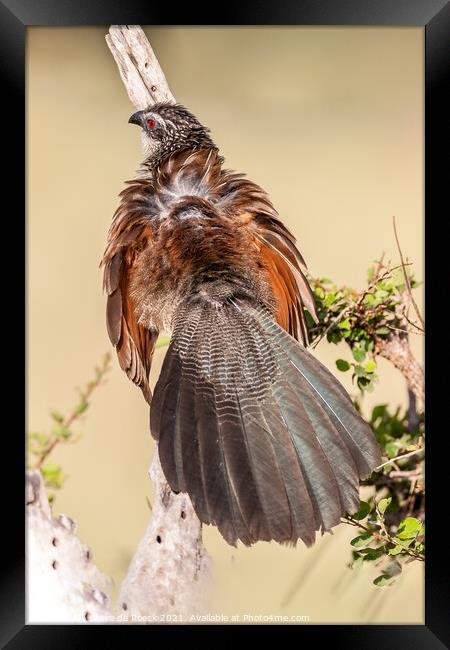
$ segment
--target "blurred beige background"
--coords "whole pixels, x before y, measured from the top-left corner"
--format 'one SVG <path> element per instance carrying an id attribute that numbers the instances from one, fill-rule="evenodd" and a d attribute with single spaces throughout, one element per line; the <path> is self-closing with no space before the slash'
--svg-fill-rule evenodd
<path id="1" fill-rule="evenodd" d="M 404 253 L 414 262 L 417 277 L 423 279 L 423 32 L 422 28 L 145 28 L 177 100 L 187 105 L 210 128 L 230 167 L 240 170 L 267 189 L 286 224 L 293 230 L 312 273 L 357 287 L 365 284 L 366 268 L 384 251 L 388 259 L 398 260 L 391 222 L 395 214 Z M 27 101 L 28 377 L 28 429 L 38 431 L 50 428 L 49 408 L 67 412 L 76 401 L 75 386 L 81 386 L 93 375 L 93 368 L 110 347 L 105 328 L 105 304 L 98 267 L 111 218 L 125 180 L 131 178 L 141 159 L 139 131 L 126 122 L 133 111 L 104 38 L 106 28 L 29 28 L 28 33 Z M 423 622 L 423 572 L 417 563 L 406 566 L 403 577 L 391 588 L 380 589 L 371 584 L 378 571 L 369 566 L 356 573 L 347 568 L 354 529 L 342 525 L 308 551 L 301 545 L 295 550 L 261 542 L 251 549 L 229 547 L 214 529 L 206 526 L 203 537 L 214 562 L 217 597 L 214 611 L 227 613 L 309 615 L 312 623 Z M 153 453 L 146 405 L 140 393 L 121 372 L 115 359 L 106 385 L 97 391 L 81 428 L 84 434 L 81 441 L 53 453 L 69 477 L 55 504 L 56 512 L 65 512 L 77 520 L 80 538 L 92 547 L 95 562 L 119 584 L 149 518 L 146 497 L 152 494 L 146 473 Z M 380 360 L 381 382 L 364 407 L 377 403 L 406 404 L 403 377 Z M 315 352 L 333 371 L 335 358 L 349 354 L 325 343 Z M 151 375 L 154 386 L 165 351 L 157 349 Z M 422 339 L 413 336 L 414 351 L 422 358 Z"/>

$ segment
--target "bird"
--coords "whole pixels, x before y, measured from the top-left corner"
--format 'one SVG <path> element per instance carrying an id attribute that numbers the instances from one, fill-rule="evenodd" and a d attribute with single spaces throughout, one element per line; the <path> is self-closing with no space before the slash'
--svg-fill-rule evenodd
<path id="1" fill-rule="evenodd" d="M 128 122 L 139 126 L 145 157 L 134 179 L 127 182 L 110 227 L 103 259 L 103 286 L 107 295 L 106 322 L 111 344 L 116 348 L 119 364 L 130 380 L 139 386 L 150 407 L 150 431 L 157 444 L 161 467 L 172 492 L 188 494 L 200 522 L 216 526 L 228 544 L 249 546 L 262 541 L 296 546 L 300 539 L 307 547 L 314 544 L 319 530 L 322 535 L 340 523 L 342 516 L 358 511 L 360 480 L 367 478 L 380 462 L 380 448 L 368 423 L 360 415 L 345 388 L 308 349 L 307 311 L 317 323 L 315 300 L 307 278 L 307 268 L 292 233 L 283 223 L 266 192 L 243 174 L 224 167 L 225 160 L 207 128 L 183 104 L 160 102 L 133 113 Z M 148 381 L 156 342 L 160 333 L 170 333 L 170 341 L 153 394 Z"/>

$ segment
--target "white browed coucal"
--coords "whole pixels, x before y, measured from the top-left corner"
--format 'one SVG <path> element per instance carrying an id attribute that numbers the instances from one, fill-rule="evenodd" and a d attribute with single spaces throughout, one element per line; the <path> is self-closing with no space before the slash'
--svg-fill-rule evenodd
<path id="1" fill-rule="evenodd" d="M 380 461 L 380 449 L 368 424 L 359 416 L 342 385 L 306 348 L 307 332 L 304 308 L 316 319 L 313 295 L 306 279 L 304 261 L 289 230 L 284 226 L 266 193 L 242 174 L 223 169 L 224 160 L 206 129 L 185 107 L 172 104 L 156 104 L 131 116 L 130 122 L 140 125 L 146 157 L 137 178 L 128 183 L 112 222 L 103 261 L 109 337 L 117 350 L 120 366 L 141 389 L 150 406 L 150 429 L 157 442 L 162 468 L 172 490 L 188 493 L 201 522 L 216 525 L 230 545 L 240 540 L 248 546 L 262 539 L 295 544 L 299 538 L 311 546 L 318 530 L 327 531 L 337 524 L 344 513 L 357 511 L 359 503 L 359 479 L 366 478 Z M 171 331 L 172 337 L 153 396 L 147 382 L 156 340 L 160 331 Z"/>

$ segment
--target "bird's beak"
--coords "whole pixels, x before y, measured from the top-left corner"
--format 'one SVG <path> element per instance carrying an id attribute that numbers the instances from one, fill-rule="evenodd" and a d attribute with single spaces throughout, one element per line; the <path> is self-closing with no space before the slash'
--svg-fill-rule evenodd
<path id="1" fill-rule="evenodd" d="M 132 114 L 127 122 L 141 126 L 142 126 L 142 115 L 144 111 L 138 111 L 133 114 Z"/>

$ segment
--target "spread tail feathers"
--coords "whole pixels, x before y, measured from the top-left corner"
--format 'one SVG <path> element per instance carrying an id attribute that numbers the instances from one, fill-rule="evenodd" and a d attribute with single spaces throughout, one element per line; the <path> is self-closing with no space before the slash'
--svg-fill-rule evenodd
<path id="1" fill-rule="evenodd" d="M 370 428 L 357 412 L 344 388 L 325 367 L 279 326 L 268 312 L 243 300 L 232 299 L 220 306 L 197 298 L 185 303 L 178 314 L 173 335 L 154 394 L 151 409 L 151 432 L 158 441 L 161 465 L 172 490 L 189 493 L 196 512 L 202 522 L 216 525 L 225 539 L 234 546 L 239 539 L 247 546 L 261 540 L 296 543 L 299 538 L 307 545 L 313 544 L 317 530 L 327 531 L 337 524 L 345 512 L 354 513 L 359 507 L 359 479 L 366 478 L 380 461 L 379 447 Z"/>

